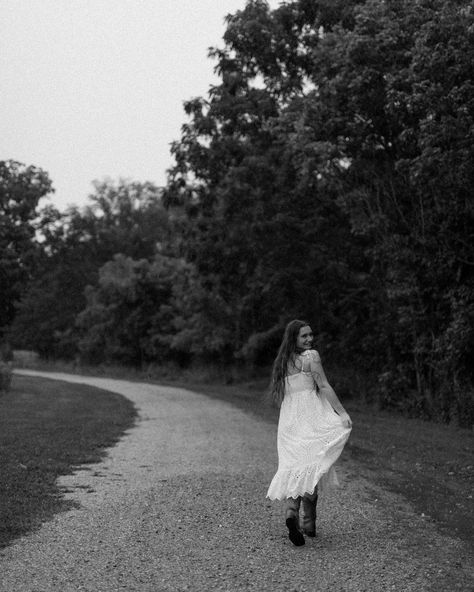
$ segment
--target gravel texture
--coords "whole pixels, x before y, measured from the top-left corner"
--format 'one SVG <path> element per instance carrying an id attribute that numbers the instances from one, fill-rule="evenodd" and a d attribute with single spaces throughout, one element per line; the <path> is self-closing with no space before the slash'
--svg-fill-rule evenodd
<path id="1" fill-rule="evenodd" d="M 445 591 L 474 589 L 473 553 L 462 541 L 441 534 L 432 522 L 415 513 L 408 503 L 362 478 L 356 465 L 343 459 L 339 466 L 342 487 L 318 504 L 318 536 L 299 548 L 293 547 L 286 536 L 283 505 L 265 499 L 267 487 L 276 469 L 276 426 L 247 414 L 230 404 L 182 389 L 109 379 L 24 371 L 20 373 L 88 384 L 125 395 L 135 403 L 140 414 L 137 424 L 108 453 L 103 462 L 80 468 L 75 474 L 59 479 L 66 497 L 74 501 L 76 508 L 59 514 L 39 530 L 19 540 L 0 553 L 0 592 L 87 591 L 93 592 L 132 591 L 205 591 L 314 592 Z"/>

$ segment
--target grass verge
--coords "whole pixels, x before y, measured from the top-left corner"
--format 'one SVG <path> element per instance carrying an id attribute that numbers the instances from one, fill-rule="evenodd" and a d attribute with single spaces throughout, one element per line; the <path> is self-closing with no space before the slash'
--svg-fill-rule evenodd
<path id="1" fill-rule="evenodd" d="M 472 430 L 432 423 L 418 419 L 406 418 L 385 412 L 376 412 L 351 402 L 347 407 L 355 423 L 348 450 L 350 457 L 362 467 L 369 478 L 402 495 L 411 502 L 416 511 L 428 520 L 433 519 L 448 533 L 459 537 L 474 545 L 474 525 L 472 518 L 474 507 L 474 434 Z"/>
<path id="2" fill-rule="evenodd" d="M 135 421 L 136 412 L 132 403 L 122 396 L 87 386 L 36 378 L 14 376 L 11 392 L 0 396 L 0 548 L 4 547 L 17 537 L 37 528 L 56 513 L 69 508 L 71 504 L 63 499 L 56 482 L 59 476 L 73 472 L 77 466 L 98 461 L 103 457 L 106 448 L 114 444 Z"/>

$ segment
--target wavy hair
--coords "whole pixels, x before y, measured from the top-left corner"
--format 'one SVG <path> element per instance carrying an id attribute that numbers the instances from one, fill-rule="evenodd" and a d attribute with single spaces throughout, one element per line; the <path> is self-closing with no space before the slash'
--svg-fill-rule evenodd
<path id="1" fill-rule="evenodd" d="M 283 400 L 285 391 L 285 382 L 288 371 L 289 364 L 294 363 L 295 356 L 298 352 L 297 345 L 297 340 L 300 329 L 306 326 L 311 326 L 307 321 L 295 319 L 289 322 L 286 327 L 283 338 L 273 365 L 270 389 L 270 398 L 275 405 L 280 406 Z"/>

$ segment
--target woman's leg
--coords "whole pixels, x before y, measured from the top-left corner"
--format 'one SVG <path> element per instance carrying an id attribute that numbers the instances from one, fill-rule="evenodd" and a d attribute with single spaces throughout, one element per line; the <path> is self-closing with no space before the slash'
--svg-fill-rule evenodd
<path id="1" fill-rule="evenodd" d="M 296 498 L 287 498 L 287 503 L 285 517 L 286 515 L 286 525 L 289 531 L 289 540 L 296 546 L 301 546 L 305 544 L 304 537 L 299 528 L 299 512 L 301 501 L 301 496 Z"/>

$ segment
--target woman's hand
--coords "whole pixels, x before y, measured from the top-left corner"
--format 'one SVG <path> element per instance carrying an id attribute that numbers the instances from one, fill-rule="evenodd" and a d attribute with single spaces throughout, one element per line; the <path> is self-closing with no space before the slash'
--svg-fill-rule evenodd
<path id="1" fill-rule="evenodd" d="M 350 417 L 346 411 L 343 411 L 343 412 L 339 414 L 344 427 L 347 428 L 352 428 L 352 422 L 350 418 Z"/>

